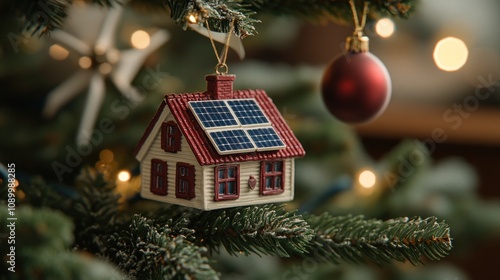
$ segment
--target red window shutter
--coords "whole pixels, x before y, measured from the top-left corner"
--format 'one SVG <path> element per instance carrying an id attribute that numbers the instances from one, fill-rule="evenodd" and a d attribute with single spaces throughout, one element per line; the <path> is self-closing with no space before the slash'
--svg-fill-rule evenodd
<path id="1" fill-rule="evenodd" d="M 150 191 L 155 194 L 164 196 L 167 195 L 168 186 L 167 173 L 167 169 L 168 167 L 166 162 L 158 159 L 152 159 L 151 164 Z"/>
<path id="2" fill-rule="evenodd" d="M 191 199 L 195 197 L 195 170 L 194 165 L 189 165 L 189 169 L 188 180 L 189 184 L 188 193 L 188 199 Z"/>
<path id="3" fill-rule="evenodd" d="M 164 150 L 166 150 L 167 136 L 167 131 L 168 127 L 167 123 L 163 122 L 161 128 L 161 148 Z"/>
<path id="4" fill-rule="evenodd" d="M 178 162 L 176 166 L 176 182 L 175 189 L 177 198 L 187 199 L 189 200 L 195 197 L 195 170 L 194 166 L 186 163 Z"/>
<path id="5" fill-rule="evenodd" d="M 175 153 L 179 151 L 181 151 L 181 135 L 182 137 L 180 130 L 178 126 L 175 122 L 171 121 L 166 122 L 162 123 L 161 130 L 161 147 L 164 151 L 169 152 Z"/>

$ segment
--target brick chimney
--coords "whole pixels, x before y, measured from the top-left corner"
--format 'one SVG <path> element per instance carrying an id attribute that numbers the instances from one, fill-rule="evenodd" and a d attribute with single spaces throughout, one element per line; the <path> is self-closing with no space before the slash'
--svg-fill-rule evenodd
<path id="1" fill-rule="evenodd" d="M 210 95 L 212 99 L 229 99 L 233 98 L 233 82 L 235 79 L 235 75 L 217 75 L 209 75 L 205 76 L 207 83 L 207 91 Z"/>

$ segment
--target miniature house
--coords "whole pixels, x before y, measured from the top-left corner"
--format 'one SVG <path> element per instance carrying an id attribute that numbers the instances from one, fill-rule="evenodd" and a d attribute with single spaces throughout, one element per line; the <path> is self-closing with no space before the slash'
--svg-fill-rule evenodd
<path id="1" fill-rule="evenodd" d="M 234 75 L 207 75 L 206 79 L 207 83 L 207 91 L 203 92 L 167 95 L 161 104 L 138 144 L 134 153 L 140 163 L 142 178 L 141 194 L 144 198 L 206 210 L 266 203 L 283 202 L 292 200 L 294 195 L 294 158 L 304 156 L 305 152 L 272 101 L 263 90 L 233 90 Z"/>

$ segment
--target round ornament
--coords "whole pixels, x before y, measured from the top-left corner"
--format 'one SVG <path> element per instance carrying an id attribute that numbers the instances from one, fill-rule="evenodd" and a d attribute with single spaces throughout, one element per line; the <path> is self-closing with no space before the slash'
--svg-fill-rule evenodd
<path id="1" fill-rule="evenodd" d="M 327 68 L 323 76 L 322 83 L 322 94 L 323 100 L 330 113 L 340 120 L 349 123 L 365 123 L 375 118 L 383 112 L 388 105 L 391 95 L 391 80 L 388 72 L 385 66 L 378 58 L 368 51 L 362 52 L 349 52 L 336 58 Z"/>
<path id="2" fill-rule="evenodd" d="M 388 105 L 391 95 L 392 89 L 390 76 L 384 64 L 375 56 L 369 52 L 369 41 L 368 37 L 364 36 L 362 31 L 366 23 L 369 2 L 365 1 L 363 11 L 361 22 L 359 21 L 354 1 L 350 0 L 349 3 L 351 7 L 355 26 L 355 30 L 353 36 L 348 37 L 346 41 L 346 53 L 336 58 L 326 69 L 322 79 L 322 95 L 324 103 L 332 115 L 342 121 L 355 124 L 364 123 L 374 119 L 382 113 Z"/>

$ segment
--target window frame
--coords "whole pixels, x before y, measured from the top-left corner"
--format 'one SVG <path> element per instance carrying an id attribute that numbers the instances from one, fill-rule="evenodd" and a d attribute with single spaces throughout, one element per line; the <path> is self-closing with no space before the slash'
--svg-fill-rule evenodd
<path id="1" fill-rule="evenodd" d="M 279 194 L 284 192 L 285 182 L 285 160 L 272 160 L 270 161 L 262 161 L 261 164 L 260 188 L 260 195 L 270 195 Z M 271 188 L 267 188 L 267 178 L 271 178 Z M 281 187 L 276 187 L 275 185 L 279 177 L 281 183 Z M 278 171 L 277 169 L 276 171 L 275 164 L 280 162 L 281 166 Z M 266 171 L 268 163 L 272 165 L 271 171 Z"/>
<path id="2" fill-rule="evenodd" d="M 174 121 L 170 121 L 162 123 L 161 130 L 161 147 L 164 151 L 174 153 L 178 153 L 176 152 L 181 151 L 181 139 L 182 135 L 178 126 Z M 173 141 L 173 145 L 172 143 L 171 141 Z"/>
<path id="3" fill-rule="evenodd" d="M 150 192 L 154 194 L 164 196 L 168 195 L 168 180 L 167 176 L 168 172 L 168 165 L 166 162 L 159 159 L 151 159 L 151 165 L 150 170 L 151 168 L 150 187 Z M 163 186 L 164 187 L 158 187 L 157 185 L 160 181 Z M 158 171 L 157 165 L 161 165 L 161 171 Z M 157 180 L 160 179 L 161 181 Z"/>
<path id="4" fill-rule="evenodd" d="M 240 165 L 221 165 L 214 168 L 214 201 L 218 201 L 233 200 L 238 199 L 240 195 Z M 229 186 L 228 188 L 230 182 L 234 182 L 235 186 L 235 194 L 228 194 Z M 229 169 L 234 168 L 234 177 L 229 178 Z M 220 194 L 220 184 L 224 184 L 224 194 Z M 223 178 L 219 178 L 219 171 L 223 171 Z"/>
<path id="5" fill-rule="evenodd" d="M 176 179 L 175 190 L 176 198 L 180 198 L 190 200 L 195 198 L 195 169 L 193 165 L 187 163 L 179 162 L 176 165 Z M 187 189 L 185 192 L 181 192 L 181 188 L 183 183 L 187 183 Z M 187 171 L 186 175 L 181 174 L 181 168 L 185 168 Z"/>

